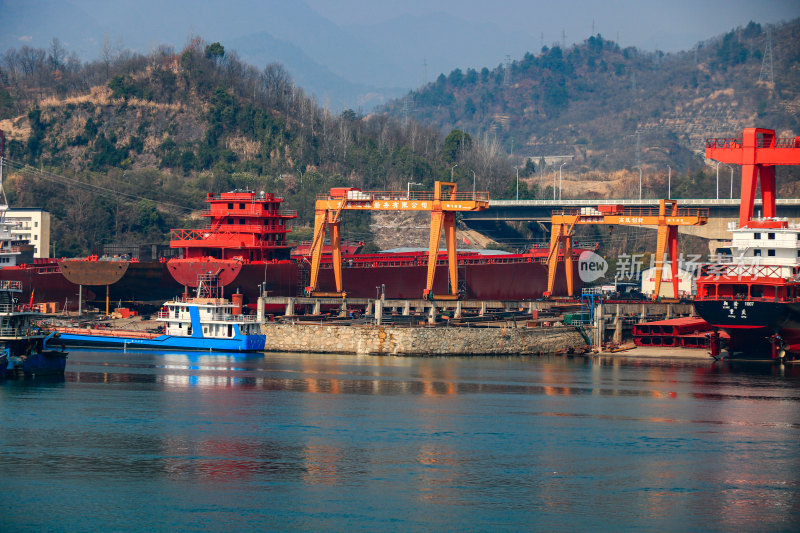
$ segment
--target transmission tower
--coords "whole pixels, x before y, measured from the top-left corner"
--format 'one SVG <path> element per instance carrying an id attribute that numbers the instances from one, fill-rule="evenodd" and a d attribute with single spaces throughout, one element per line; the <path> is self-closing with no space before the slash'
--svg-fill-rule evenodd
<path id="1" fill-rule="evenodd" d="M 771 26 L 767 26 L 767 38 L 766 45 L 763 57 L 759 81 L 767 82 L 774 85 L 773 47 L 772 42 L 772 35 Z"/>
<path id="2" fill-rule="evenodd" d="M 506 55 L 506 58 L 504 72 L 503 85 L 506 86 L 510 85 L 511 69 L 511 59 L 510 55 Z"/>
<path id="3" fill-rule="evenodd" d="M 403 99 L 402 109 L 403 117 L 403 124 L 406 128 L 408 124 L 409 112 L 409 101 L 411 97 L 410 95 L 406 95 Z"/>

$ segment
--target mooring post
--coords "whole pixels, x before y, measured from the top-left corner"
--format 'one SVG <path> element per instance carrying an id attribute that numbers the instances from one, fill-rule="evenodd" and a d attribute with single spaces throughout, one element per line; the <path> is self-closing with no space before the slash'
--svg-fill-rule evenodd
<path id="1" fill-rule="evenodd" d="M 375 321 L 376 325 L 381 325 L 382 321 L 383 308 L 382 301 L 377 299 L 375 301 Z"/>
<path id="2" fill-rule="evenodd" d="M 290 316 L 294 315 L 294 298 L 290 297 L 286 300 L 285 316 Z"/>

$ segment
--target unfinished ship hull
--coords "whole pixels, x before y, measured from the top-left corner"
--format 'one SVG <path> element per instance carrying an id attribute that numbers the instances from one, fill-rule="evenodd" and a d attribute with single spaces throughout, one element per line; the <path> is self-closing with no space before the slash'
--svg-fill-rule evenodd
<path id="1" fill-rule="evenodd" d="M 19 265 L 0 269 L 0 280 L 19 282 L 21 287 L 20 299 L 26 303 L 31 302 L 31 296 L 35 305 L 54 301 L 61 310 L 66 303 L 67 309 L 77 309 L 77 304 L 79 287 L 65 278 L 62 274 L 55 259 L 36 259 L 33 265 Z M 85 289 L 84 295 L 94 297 L 94 293 Z"/>
<path id="2" fill-rule="evenodd" d="M 149 262 L 101 260 L 92 257 L 85 259 L 71 259 L 59 261 L 58 265 L 61 273 L 65 279 L 75 286 L 75 295 L 79 284 L 84 287 L 84 302 L 99 303 L 105 300 L 107 286 L 109 300 L 115 303 L 122 303 L 128 305 L 142 304 L 149 305 L 158 305 L 181 293 L 182 287 L 168 272 L 165 262 L 153 261 Z M 91 289 L 88 294 L 86 288 Z"/>
<path id="3" fill-rule="evenodd" d="M 547 266 L 540 258 L 524 254 L 482 255 L 466 254 L 458 256 L 459 293 L 463 299 L 478 300 L 539 300 L 547 289 Z M 415 257 L 395 257 L 391 254 L 377 254 L 371 258 L 346 257 L 343 264 L 343 287 L 348 297 L 361 298 L 374 298 L 382 291 L 386 298 L 397 299 L 422 299 L 427 277 L 427 254 L 420 254 Z M 447 261 L 440 255 L 435 272 L 433 290 L 437 294 L 450 294 Z M 331 261 L 322 261 L 319 277 L 319 291 L 332 291 L 336 289 Z M 566 282 L 563 260 L 558 265 L 555 291 L 561 294 L 566 293 Z M 574 277 L 575 286 L 579 291 L 582 284 L 575 268 Z"/>

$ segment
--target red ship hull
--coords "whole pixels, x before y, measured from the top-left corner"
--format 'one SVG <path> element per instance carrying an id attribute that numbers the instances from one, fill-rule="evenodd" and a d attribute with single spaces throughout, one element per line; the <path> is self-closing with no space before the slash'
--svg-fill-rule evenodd
<path id="1" fill-rule="evenodd" d="M 301 294 L 305 279 L 309 277 L 310 265 L 306 262 L 283 261 L 264 263 L 244 263 L 235 261 L 206 258 L 202 260 L 173 259 L 168 262 L 169 273 L 179 282 L 189 287 L 196 287 L 198 275 L 209 272 L 220 272 L 220 278 L 227 294 L 239 291 L 245 295 L 245 303 L 255 303 L 263 283 L 267 296 L 296 296 Z M 528 255 L 488 255 L 466 254 L 459 258 L 459 280 L 462 297 L 466 299 L 489 300 L 528 300 L 541 298 L 547 287 L 547 266 L 539 257 Z M 368 256 L 346 256 L 343 263 L 343 286 L 348 298 L 374 298 L 381 290 L 387 299 L 421 299 L 427 276 L 426 254 L 377 254 Z M 332 265 L 328 257 L 323 259 L 319 276 L 320 291 L 335 292 L 335 283 Z M 449 293 L 449 282 L 446 262 L 442 257 L 437 266 L 434 281 L 434 293 Z M 559 262 L 555 289 L 556 293 L 567 293 L 563 262 Z M 582 285 L 575 268 L 574 285 L 579 289 Z"/>
<path id="2" fill-rule="evenodd" d="M 47 260 L 36 260 L 35 265 L 21 265 L 0 269 L 0 280 L 17 281 L 21 283 L 22 292 L 20 298 L 27 304 L 32 296 L 35 304 L 50 302 L 57 302 L 60 310 L 67 303 L 68 309 L 77 309 L 79 287 L 66 279 L 62 274 L 55 259 Z M 95 296 L 92 292 L 84 288 L 84 297 Z"/>
<path id="3" fill-rule="evenodd" d="M 541 298 L 547 289 L 547 265 L 541 262 L 508 260 L 503 256 L 485 256 L 487 263 L 475 264 L 459 261 L 459 289 L 463 299 L 478 300 L 531 300 Z M 392 265 L 391 257 L 373 264 L 362 263 L 349 266 L 346 260 L 343 269 L 343 287 L 348 297 L 361 298 L 373 298 L 382 290 L 386 298 L 397 299 L 422 299 L 427 276 L 427 265 Z M 436 268 L 433 289 L 434 294 L 450 294 L 448 274 L 448 267 L 440 261 Z M 332 267 L 329 262 L 321 268 L 319 276 L 319 290 L 324 292 L 335 291 L 335 281 Z M 566 281 L 563 262 L 558 265 L 555 294 L 566 294 Z M 578 290 L 582 286 L 576 270 L 575 283 Z M 494 259 L 505 259 L 501 263 Z"/>

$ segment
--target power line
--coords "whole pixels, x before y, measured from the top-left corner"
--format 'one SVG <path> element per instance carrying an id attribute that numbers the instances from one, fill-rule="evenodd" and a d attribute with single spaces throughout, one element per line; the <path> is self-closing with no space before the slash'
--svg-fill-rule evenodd
<path id="1" fill-rule="evenodd" d="M 162 206 L 167 207 L 188 213 L 194 211 L 192 208 L 182 205 L 122 192 L 105 187 L 88 183 L 77 179 L 64 176 L 30 166 L 30 165 L 4 158 L 4 164 L 24 174 L 28 174 L 66 187 L 72 187 L 94 193 L 103 196 L 108 196 L 116 198 L 125 198 L 132 201 L 148 200 Z"/>

